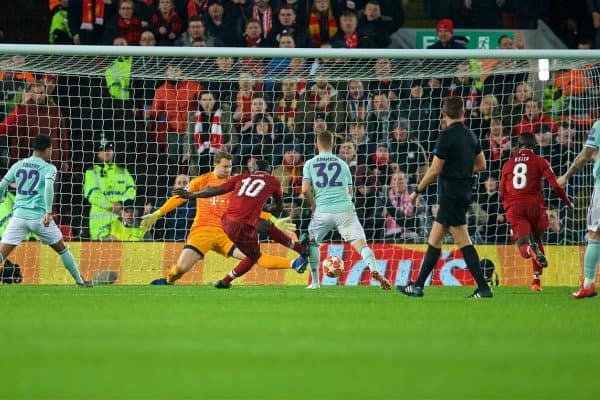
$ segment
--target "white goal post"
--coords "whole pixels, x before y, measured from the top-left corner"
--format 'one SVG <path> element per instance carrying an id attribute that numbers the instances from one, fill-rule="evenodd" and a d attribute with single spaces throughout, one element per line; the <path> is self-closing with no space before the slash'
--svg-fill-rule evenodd
<path id="1" fill-rule="evenodd" d="M 176 261 L 194 217 L 195 208 L 183 206 L 164 217 L 151 232 L 139 231 L 139 218 L 164 204 L 177 178 L 186 181 L 211 170 L 213 157 L 219 150 L 232 153 L 234 172 L 242 171 L 258 159 L 268 159 L 283 184 L 286 215 L 291 215 L 299 229 L 306 229 L 310 215 L 299 192 L 303 162 L 314 155 L 314 134 L 327 128 L 336 135 L 336 149 L 353 168 L 357 212 L 382 269 L 393 282 L 402 283 L 418 272 L 428 231 L 437 211 L 435 186 L 422 195 L 421 207 L 410 206 L 404 193 L 412 189 L 426 167 L 441 128 L 441 100 L 450 94 L 464 97 L 467 124 L 480 139 L 488 164 L 488 170 L 474 178 L 474 201 L 469 213 L 470 231 L 482 257 L 494 264 L 500 285 L 526 285 L 532 277 L 530 262 L 522 259 L 510 239 L 510 232 L 496 191 L 499 168 L 515 146 L 519 133 L 535 133 L 540 153 L 548 159 L 557 175 L 563 174 L 585 142 L 592 123 L 600 117 L 598 110 L 600 79 L 600 50 L 467 50 L 325 49 L 28 45 L 0 44 L 0 176 L 18 159 L 28 154 L 28 139 L 42 132 L 55 138 L 54 161 L 59 169 L 55 211 L 57 220 L 86 276 L 102 278 L 101 271 L 115 271 L 120 284 L 145 284 L 160 276 Z M 542 279 L 545 285 L 576 285 L 580 277 L 586 210 L 594 185 L 590 165 L 572 178 L 567 189 L 577 208 L 567 211 L 548 186 L 544 188 L 550 226 L 543 238 L 550 264 Z M 53 252 L 32 241 L 23 244 L 10 258 L 23 267 L 25 283 L 69 283 L 69 279 Z M 323 248 L 323 254 L 341 255 L 348 267 L 339 282 L 325 278 L 323 284 L 369 284 L 358 256 L 334 234 Z M 432 277 L 432 284 L 459 285 L 472 283 L 460 254 L 450 243 Z M 209 252 L 206 259 L 183 278 L 182 283 L 208 283 L 220 278 L 237 261 Z M 250 284 L 304 284 L 307 278 L 294 272 L 265 270 L 256 266 L 244 280 Z M 296 254 L 265 239 L 264 251 L 289 257 Z M 0 235 L 10 215 L 10 194 L 0 215 Z M 115 168 L 98 154 L 107 149 L 113 149 Z M 101 207 L 92 193 L 99 188 L 105 201 Z M 34 87 L 45 88 L 42 96 L 31 95 Z"/>

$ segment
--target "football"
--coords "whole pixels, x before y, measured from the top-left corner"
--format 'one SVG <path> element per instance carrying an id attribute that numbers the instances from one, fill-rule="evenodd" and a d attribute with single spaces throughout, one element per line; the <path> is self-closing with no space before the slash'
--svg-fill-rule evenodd
<path id="1" fill-rule="evenodd" d="M 340 257 L 331 255 L 325 258 L 322 263 L 322 267 L 324 274 L 330 277 L 339 277 L 344 270 L 344 261 Z"/>

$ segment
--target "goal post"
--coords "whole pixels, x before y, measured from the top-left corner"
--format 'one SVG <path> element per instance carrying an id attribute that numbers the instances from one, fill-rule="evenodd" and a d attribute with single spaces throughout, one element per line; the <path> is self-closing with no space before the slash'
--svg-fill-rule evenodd
<path id="1" fill-rule="evenodd" d="M 351 165 L 356 209 L 383 272 L 398 285 L 417 274 L 423 256 L 427 234 L 438 210 L 435 186 L 423 194 L 419 207 L 411 206 L 406 197 L 425 171 L 441 128 L 441 100 L 450 94 L 464 97 L 467 124 L 480 139 L 488 169 L 474 178 L 474 200 L 468 214 L 469 230 L 482 257 L 492 262 L 501 285 L 527 285 L 532 278 L 532 268 L 513 245 L 497 191 L 500 167 L 515 147 L 519 133 L 535 133 L 539 152 L 549 161 L 556 175 L 563 174 L 583 145 L 594 121 L 599 118 L 600 50 L 480 50 L 308 49 L 26 45 L 0 44 L 0 175 L 18 159 L 29 154 L 29 139 L 42 132 L 54 138 L 53 160 L 59 170 L 55 209 L 56 219 L 87 277 L 117 276 L 116 284 L 144 284 L 161 276 L 177 260 L 196 211 L 193 205 L 181 207 L 161 219 L 150 233 L 139 231 L 140 216 L 154 211 L 168 199 L 171 188 L 210 170 L 214 155 L 221 150 L 232 153 L 234 174 L 247 169 L 258 159 L 268 159 L 283 186 L 285 210 L 301 230 L 306 230 L 311 215 L 300 194 L 302 163 L 315 155 L 315 134 L 326 129 L 336 134 L 336 152 Z M 576 210 L 567 210 L 546 184 L 544 188 L 550 226 L 543 238 L 550 265 L 542 277 L 545 285 L 576 285 L 580 279 L 586 224 L 586 211 L 594 186 L 590 164 L 569 181 L 568 191 Z M 68 283 L 68 277 L 51 251 L 30 240 L 8 258 L 23 266 L 25 283 Z M 323 284 L 370 284 L 359 257 L 334 233 L 322 248 L 322 254 L 340 255 L 347 268 L 339 281 L 324 278 Z M 460 254 L 449 242 L 429 283 L 448 285 L 472 284 Z M 182 279 L 182 283 L 205 283 L 217 280 L 236 263 L 212 252 Z M 291 271 L 264 270 L 256 265 L 244 282 L 251 284 L 304 284 L 308 278 Z M 263 238 L 264 251 L 292 258 L 296 254 Z M 0 216 L 0 233 L 10 217 L 10 193 Z M 44 89 L 42 95 L 33 94 L 36 84 Z"/>

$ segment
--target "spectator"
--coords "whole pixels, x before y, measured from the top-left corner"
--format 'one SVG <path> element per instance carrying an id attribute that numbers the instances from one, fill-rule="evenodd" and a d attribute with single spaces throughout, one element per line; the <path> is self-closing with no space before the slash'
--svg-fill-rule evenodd
<path id="1" fill-rule="evenodd" d="M 385 220 L 384 233 L 385 240 L 408 242 L 414 242 L 421 241 L 425 238 L 420 234 L 421 223 L 417 208 L 410 200 L 410 195 L 413 189 L 409 190 L 408 180 L 404 172 L 399 171 L 391 174 L 390 184 L 382 189 L 380 196 L 381 214 Z"/>
<path id="2" fill-rule="evenodd" d="M 203 15 L 207 11 L 209 4 L 210 0 L 188 0 L 186 10 L 188 21 L 193 17 Z"/>
<path id="3" fill-rule="evenodd" d="M 44 84 L 40 82 L 34 82 L 28 88 L 21 101 L 5 119 L 0 124 L 0 136 L 7 136 L 11 163 L 15 162 L 20 159 L 27 158 L 32 147 L 31 142 L 33 138 L 41 134 L 47 135 L 52 138 L 53 151 L 51 160 L 64 172 L 69 171 L 71 159 L 70 145 L 64 119 L 58 106 L 49 102 Z"/>
<path id="4" fill-rule="evenodd" d="M 151 20 L 158 46 L 159 45 L 173 45 L 183 30 L 183 22 L 177 13 L 174 6 L 173 0 L 159 0 L 157 10 L 153 15 Z"/>
<path id="5" fill-rule="evenodd" d="M 330 0 L 314 0 L 310 13 L 309 18 L 308 28 L 311 40 L 315 47 L 319 47 L 324 43 L 331 43 L 331 42 L 338 30 L 337 23 L 331 7 Z"/>
<path id="6" fill-rule="evenodd" d="M 355 170 L 358 164 L 356 145 L 352 140 L 346 140 L 341 143 L 338 147 L 338 155 L 343 161 L 347 163 L 351 170 Z"/>
<path id="7" fill-rule="evenodd" d="M 375 0 L 369 0 L 366 4 L 358 29 L 359 35 L 359 42 L 363 45 L 360 47 L 375 48 L 387 48 L 390 42 L 390 35 L 391 33 L 389 24 L 384 21 L 381 15 L 381 7 L 379 1 Z"/>
<path id="8" fill-rule="evenodd" d="M 366 164 L 367 162 L 368 155 L 374 152 L 373 144 L 369 139 L 367 132 L 367 126 L 365 122 L 359 121 L 353 121 L 348 124 L 348 132 L 349 140 L 353 142 L 356 147 L 356 151 L 358 158 L 358 164 Z"/>
<path id="9" fill-rule="evenodd" d="M 188 124 L 188 112 L 197 110 L 197 102 L 202 87 L 198 82 L 185 78 L 180 67 L 167 66 L 166 71 L 167 80 L 156 89 L 155 95 L 151 108 L 145 112 L 145 118 L 153 124 L 153 129 L 159 141 L 166 139 L 169 167 L 177 166 L 183 155 Z M 168 175 L 176 175 L 171 170 Z"/>
<path id="10" fill-rule="evenodd" d="M 286 135 L 292 137 L 301 128 L 303 128 L 304 116 L 304 102 L 300 100 L 299 96 L 296 90 L 296 81 L 292 78 L 285 78 L 281 84 L 281 95 L 275 101 L 274 114 L 275 116 L 276 130 L 284 134 L 284 141 L 288 142 Z"/>
<path id="11" fill-rule="evenodd" d="M 123 205 L 126 200 L 133 200 L 136 196 L 136 187 L 133 178 L 127 169 L 114 163 L 114 148 L 113 144 L 103 139 L 96 149 L 96 161 L 92 167 L 85 171 L 83 194 L 91 206 L 89 217 L 89 237 L 93 240 L 106 240 L 110 237 L 113 222 L 121 215 Z"/>
<path id="12" fill-rule="evenodd" d="M 185 240 L 195 215 L 196 207 L 196 201 L 187 201 L 168 214 L 164 216 L 164 239 L 167 240 L 180 242 Z M 173 186 L 173 188 L 184 188 L 188 186 L 190 182 L 190 176 L 183 174 L 181 174 L 176 176 Z M 155 239 L 162 239 L 163 237 L 157 238 L 155 234 Z M 160 233 L 160 228 L 156 230 Z"/>
<path id="13" fill-rule="evenodd" d="M 257 93 L 252 96 L 250 111 L 250 117 L 248 121 L 243 124 L 240 131 L 241 135 L 241 141 L 248 141 L 243 139 L 255 128 L 256 121 L 258 117 L 267 121 L 269 126 L 268 131 L 271 136 L 274 137 L 274 121 L 272 117 L 268 112 L 267 102 L 262 94 Z"/>
<path id="14" fill-rule="evenodd" d="M 253 119 L 250 128 L 241 138 L 238 151 L 232 152 L 238 155 L 234 163 L 239 166 L 246 157 L 251 156 L 257 159 L 265 159 L 271 164 L 275 164 L 276 154 L 280 154 L 278 150 L 280 146 L 277 144 L 280 142 L 272 130 L 272 121 L 267 114 L 258 114 Z"/>
<path id="15" fill-rule="evenodd" d="M 491 120 L 500 116 L 500 109 L 498 99 L 492 95 L 486 95 L 481 99 L 481 103 L 478 108 L 472 112 L 469 119 L 469 124 L 472 131 L 481 139 L 486 134 L 490 127 Z"/>
<path id="16" fill-rule="evenodd" d="M 279 43 L 281 34 L 291 34 L 294 40 L 295 47 L 300 48 L 306 48 L 313 47 L 308 33 L 304 27 L 298 25 L 296 18 L 296 12 L 294 6 L 287 4 L 283 4 L 279 9 L 277 14 L 278 16 L 278 21 L 277 28 L 273 29 L 268 36 L 267 41 L 271 47 L 279 47 Z"/>
<path id="17" fill-rule="evenodd" d="M 486 179 L 484 183 L 485 192 L 479 196 L 478 204 L 487 216 L 487 222 L 482 233 L 486 242 L 490 243 L 507 244 L 509 237 L 509 230 L 503 208 L 500 199 L 498 190 L 499 186 L 497 176 L 491 173 Z"/>
<path id="18" fill-rule="evenodd" d="M 413 80 L 408 96 L 404 97 L 399 103 L 399 114 L 404 118 L 408 120 L 416 135 L 416 140 L 423 145 L 428 152 L 437 140 L 437 129 L 440 122 L 440 115 L 439 90 L 428 87 L 417 80 Z"/>
<path id="19" fill-rule="evenodd" d="M 112 221 L 110 235 L 106 240 L 123 241 L 131 242 L 144 240 L 146 237 L 150 238 L 150 234 L 147 234 L 147 230 L 139 227 L 139 215 L 136 209 L 134 200 L 125 200 L 121 209 L 119 218 L 117 218 Z"/>
<path id="20" fill-rule="evenodd" d="M 282 164 L 274 168 L 272 174 L 275 177 L 280 181 L 284 196 L 297 197 L 301 194 L 303 161 L 302 146 L 286 145 L 283 149 L 283 157 Z"/>
<path id="21" fill-rule="evenodd" d="M 177 46 L 192 47 L 192 42 L 196 39 L 206 40 L 206 30 L 203 22 L 201 16 L 192 16 L 188 21 L 188 27 L 186 31 L 176 40 L 175 45 Z M 211 46 L 215 45 L 212 42 Z"/>
<path id="22" fill-rule="evenodd" d="M 274 89 L 276 79 L 288 74 L 288 70 L 290 62 L 290 59 L 285 57 L 275 57 L 270 59 L 265 68 L 266 81 L 264 83 L 264 88 L 265 93 L 270 94 Z M 279 37 L 279 48 L 295 48 L 294 37 L 288 33 L 282 33 Z"/>
<path id="23" fill-rule="evenodd" d="M 56 6 L 51 10 L 52 16 L 49 33 L 49 44 L 73 44 L 73 36 L 69 28 L 68 21 L 68 6 L 69 0 L 60 0 Z"/>
<path id="24" fill-rule="evenodd" d="M 354 121 L 366 121 L 369 111 L 370 106 L 369 97 L 369 92 L 364 89 L 363 82 L 359 80 L 350 80 L 348 83 L 348 88 L 345 101 L 345 122 Z"/>
<path id="25" fill-rule="evenodd" d="M 315 58 L 310 68 L 309 74 L 311 77 L 315 76 L 318 71 L 326 71 L 335 63 L 334 59 L 327 57 L 321 58 Z M 329 43 L 322 43 L 318 48 L 329 49 L 333 46 Z"/>
<path id="26" fill-rule="evenodd" d="M 553 136 L 552 131 L 550 126 L 546 125 L 540 125 L 538 129 L 535 134 L 537 145 L 536 153 L 550 161 L 552 156 L 553 144 Z"/>
<path id="27" fill-rule="evenodd" d="M 265 39 L 262 34 L 262 28 L 259 20 L 251 19 L 246 22 L 245 30 L 243 35 L 242 42 L 246 47 L 262 47 L 266 45 L 266 44 L 270 45 L 271 44 Z M 248 62 L 253 62 L 255 61 L 249 58 Z"/>
<path id="28" fill-rule="evenodd" d="M 407 120 L 393 121 L 391 133 L 389 138 L 390 150 L 390 162 L 394 170 L 405 171 L 407 180 L 411 184 L 416 184 L 417 173 L 420 168 L 428 166 L 428 158 L 424 148 L 421 144 L 409 138 L 409 124 Z"/>
<path id="29" fill-rule="evenodd" d="M 222 150 L 226 143 L 231 143 L 232 128 L 231 125 L 231 116 L 229 112 L 223 110 L 216 98 L 215 94 L 209 91 L 202 91 L 199 97 L 199 109 L 191 114 L 189 149 L 186 154 L 185 158 L 189 158 L 190 164 L 189 173 L 192 175 L 201 175 L 210 171 L 213 164 L 213 155 Z"/>
<path id="30" fill-rule="evenodd" d="M 567 172 L 567 168 L 574 160 L 576 156 L 581 150 L 581 144 L 575 140 L 575 133 L 569 122 L 564 121 L 559 124 L 558 131 L 554 138 L 554 142 L 552 150 L 551 164 L 556 175 L 561 176 Z"/>
<path id="31" fill-rule="evenodd" d="M 398 116 L 392 113 L 390 102 L 386 92 L 382 91 L 372 92 L 371 103 L 372 110 L 367 119 L 367 130 L 369 138 L 369 141 L 374 143 L 386 141 L 391 131 L 392 123 Z"/>
<path id="32" fill-rule="evenodd" d="M 548 219 L 548 228 L 544 233 L 543 243 L 548 244 L 558 244 L 562 245 L 581 244 L 582 240 L 577 231 L 571 228 L 564 228 L 560 217 L 558 209 L 549 207 L 546 211 Z"/>
<path id="33" fill-rule="evenodd" d="M 208 80 L 202 84 L 209 90 L 217 95 L 222 108 L 232 110 L 235 96 L 238 91 L 239 87 L 237 82 L 233 80 Z M 239 70 L 238 66 L 234 64 L 234 59 L 231 57 L 217 57 L 214 65 L 218 73 L 222 76 L 233 76 L 237 75 Z"/>
<path id="34" fill-rule="evenodd" d="M 262 34 L 264 39 L 268 38 L 272 31 L 274 22 L 273 15 L 273 9 L 270 5 L 268 0 L 254 0 L 254 4 L 252 8 L 252 17 L 260 22 L 262 29 Z"/>
<path id="35" fill-rule="evenodd" d="M 456 69 L 457 69 L 455 78 L 451 82 L 447 90 L 447 94 L 444 96 L 459 96 L 463 98 L 465 103 L 465 116 L 470 117 L 472 112 L 476 112 L 480 99 L 480 92 L 478 88 L 478 83 L 472 74 L 470 65 L 468 61 L 458 62 Z"/>
<path id="36" fill-rule="evenodd" d="M 337 132 L 343 129 L 344 116 L 343 113 L 343 105 L 339 98 L 338 90 L 330 83 L 328 75 L 325 72 L 321 71 L 315 75 L 315 83 L 309 87 L 306 96 L 306 110 L 309 114 L 307 117 L 308 120 L 314 119 L 316 114 L 323 114 L 328 122 L 335 123 L 335 128 Z"/>
<path id="37" fill-rule="evenodd" d="M 376 60 L 373 69 L 374 79 L 369 82 L 369 92 L 379 91 L 386 92 L 389 100 L 390 100 L 392 108 L 397 108 L 401 92 L 402 82 L 394 79 L 392 72 L 392 65 L 390 60 L 386 58 L 381 58 Z"/>
<path id="38" fill-rule="evenodd" d="M 257 94 L 254 76 L 248 72 L 240 72 L 238 82 L 239 89 L 236 93 L 235 110 L 233 117 L 234 122 L 237 124 L 239 131 L 248 122 L 252 119 L 251 110 L 252 98 L 256 92 Z"/>
<path id="39" fill-rule="evenodd" d="M 104 19 L 106 14 L 105 0 L 69 0 L 68 7 L 68 19 L 69 29 L 72 34 L 73 43 L 77 45 L 81 44 L 88 45 L 93 45 L 99 43 L 102 38 L 104 27 Z"/>
<path id="40" fill-rule="evenodd" d="M 512 128 L 520 121 L 525 112 L 525 106 L 527 102 L 533 99 L 533 90 L 526 82 L 522 82 L 516 85 L 514 94 L 509 97 L 507 104 L 504 105 L 501 111 L 505 126 Z"/>
<path id="41" fill-rule="evenodd" d="M 373 174 L 377 179 L 377 186 L 381 187 L 389 184 L 389 179 L 394 171 L 393 167 L 390 163 L 390 152 L 389 145 L 386 141 L 376 144 L 374 153 L 369 154 L 369 156 L 367 164 Z"/>
<path id="42" fill-rule="evenodd" d="M 548 116 L 541 112 L 539 103 L 535 100 L 528 100 L 525 104 L 525 111 L 519 123 L 513 127 L 513 135 L 517 136 L 524 132 L 538 132 L 541 126 L 546 125 L 553 134 L 558 130 L 558 125 Z"/>
<path id="43" fill-rule="evenodd" d="M 208 12 L 203 15 L 203 20 L 206 31 L 206 41 L 209 43 L 214 43 L 214 46 L 232 46 L 236 45 L 239 39 L 236 35 L 234 30 L 228 25 L 228 21 L 224 12 L 224 0 L 208 0 Z"/>
<path id="44" fill-rule="evenodd" d="M 30 72 L 21 70 L 26 59 L 22 56 L 12 56 L 7 62 L 3 62 L 0 66 L 0 120 L 4 119 L 4 116 L 9 114 L 20 102 L 22 98 L 22 94 L 25 93 L 27 87 L 32 83 L 36 81 L 35 75 Z"/>
<path id="45" fill-rule="evenodd" d="M 485 95 L 492 94 L 496 96 L 500 104 L 505 105 L 508 103 L 511 94 L 515 92 L 516 85 L 527 80 L 528 76 L 528 72 L 522 72 L 528 69 L 527 61 L 523 61 L 511 59 L 504 59 L 500 60 L 483 60 L 482 63 L 485 75 L 481 79 L 483 83 L 482 93 Z M 525 45 L 521 33 L 517 33 L 514 39 L 507 35 L 503 35 L 499 38 L 498 43 L 499 49 L 504 50 L 523 49 Z"/>
<path id="46" fill-rule="evenodd" d="M 113 99 L 122 100 L 128 100 L 132 98 L 131 89 L 133 57 L 129 56 L 119 56 L 105 69 L 105 82 L 108 92 Z M 127 46 L 127 41 L 121 37 L 115 37 L 113 44 L 115 46 Z M 122 4 L 129 4 L 129 0 L 125 0 Z M 134 5 L 130 4 L 131 8 Z"/>
<path id="47" fill-rule="evenodd" d="M 104 44 L 112 44 L 117 37 L 122 37 L 128 43 L 135 44 L 139 42 L 141 38 L 141 34 L 144 29 L 148 27 L 148 21 L 143 21 L 134 14 L 134 0 L 120 0 L 118 8 L 118 14 L 114 16 L 111 20 L 107 22 L 104 32 Z"/>
<path id="48" fill-rule="evenodd" d="M 366 164 L 360 164 L 350 168 L 353 178 L 354 198 L 354 202 L 357 215 L 362 224 L 368 238 L 376 238 L 380 236 L 380 232 L 383 225 L 382 219 L 377 211 L 378 192 L 379 188 L 377 182 L 377 178 Z"/>
<path id="49" fill-rule="evenodd" d="M 153 56 L 142 56 L 135 59 L 132 68 L 133 72 L 132 74 L 134 78 L 131 84 L 133 93 L 132 97 L 135 102 L 136 114 L 139 114 L 139 118 L 143 117 L 143 112 L 151 107 L 152 99 L 154 98 L 155 90 L 158 84 L 157 80 L 149 77 L 154 76 L 158 76 L 164 68 L 161 68 L 161 58 Z M 144 30 L 141 35 L 139 45 L 142 46 L 156 46 L 156 41 L 154 34 L 151 30 Z"/>
<path id="50" fill-rule="evenodd" d="M 438 39 L 435 43 L 427 47 L 429 49 L 465 49 L 468 41 L 467 39 L 461 36 L 454 36 L 454 24 L 452 20 L 447 18 L 445 19 L 441 19 L 437 22 L 436 27 L 436 32 Z"/>
<path id="51" fill-rule="evenodd" d="M 511 140 L 506 136 L 502 121 L 498 118 L 493 118 L 490 122 L 490 127 L 485 133 L 481 142 L 481 146 L 487 163 L 487 168 L 491 176 L 492 176 L 498 179 L 502 164 L 510 157 L 511 151 Z"/>
<path id="52" fill-rule="evenodd" d="M 340 17 L 340 29 L 332 39 L 332 47 L 339 48 L 347 48 L 351 49 L 360 48 L 369 48 L 370 43 L 364 40 L 361 41 L 362 37 L 360 37 L 357 30 L 358 26 L 358 17 L 353 11 L 344 11 Z"/>

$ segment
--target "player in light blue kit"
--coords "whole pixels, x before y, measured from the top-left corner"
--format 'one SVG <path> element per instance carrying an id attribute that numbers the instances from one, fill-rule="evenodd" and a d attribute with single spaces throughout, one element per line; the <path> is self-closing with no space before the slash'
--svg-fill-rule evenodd
<path id="1" fill-rule="evenodd" d="M 600 120 L 597 120 L 591 128 L 585 144 L 583 148 L 574 160 L 566 173 L 557 180 L 560 187 L 565 188 L 570 177 L 580 170 L 589 162 L 594 161 L 593 173 L 594 181 L 594 189 L 588 210 L 587 221 L 587 244 L 584 256 L 584 277 L 578 290 L 571 295 L 575 298 L 580 299 L 597 296 L 596 282 L 597 266 L 600 262 L 600 154 Z"/>
<path id="2" fill-rule="evenodd" d="M 303 175 L 302 192 L 311 207 L 313 214 L 309 226 L 309 258 L 312 281 L 308 289 L 319 289 L 320 242 L 332 229 L 337 228 L 344 241 L 349 242 L 360 255 L 370 269 L 372 278 L 378 281 L 382 289 L 387 290 L 391 288 L 390 282 L 376 270 L 376 261 L 372 250 L 368 247 L 364 230 L 357 217 L 352 199 L 352 177 L 348 165 L 341 159 L 332 153 L 333 145 L 333 134 L 327 130 L 318 134 L 317 139 L 317 146 L 319 154 L 306 162 L 303 169 Z"/>
<path id="3" fill-rule="evenodd" d="M 52 152 L 52 146 L 51 137 L 44 135 L 39 135 L 33 139 L 33 155 L 14 164 L 0 182 L 0 201 L 4 200 L 7 187 L 12 183 L 16 183 L 17 189 L 12 216 L 0 242 L 0 266 L 17 245 L 31 232 L 36 233 L 42 242 L 49 245 L 58 253 L 65 267 L 73 277 L 77 285 L 84 287 L 92 287 L 91 283 L 83 280 L 75 260 L 69 249 L 65 246 L 61 232 L 53 220 L 52 215 L 52 207 L 54 196 L 54 183 L 57 172 L 56 167 L 49 163 Z"/>

